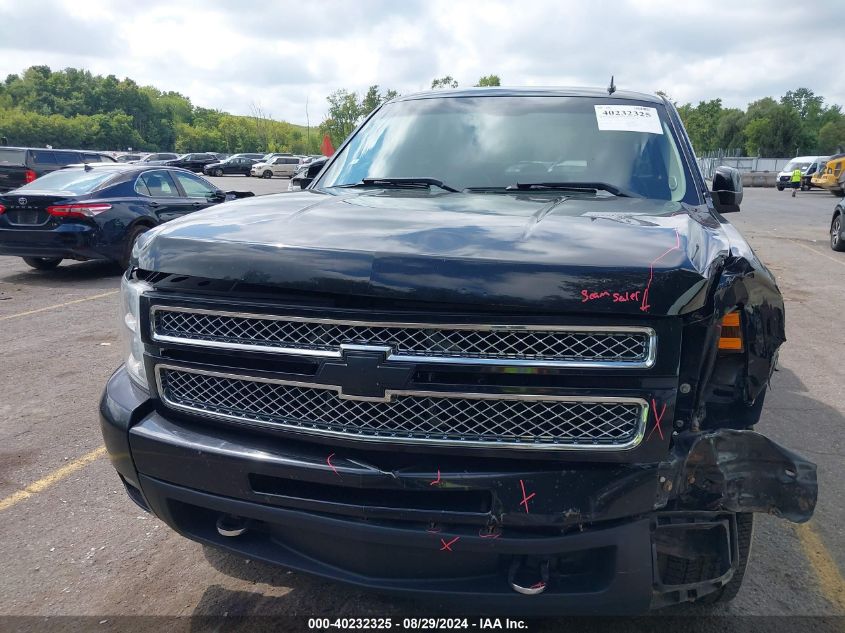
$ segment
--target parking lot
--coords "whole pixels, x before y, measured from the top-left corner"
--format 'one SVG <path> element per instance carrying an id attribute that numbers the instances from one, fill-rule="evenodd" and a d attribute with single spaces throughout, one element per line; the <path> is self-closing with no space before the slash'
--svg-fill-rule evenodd
<path id="1" fill-rule="evenodd" d="M 410 604 L 214 552 L 176 535 L 160 522 L 139 510 L 126 496 L 104 453 L 97 418 L 97 402 L 106 379 L 122 360 L 117 333 L 119 270 L 112 264 L 97 262 L 66 262 L 50 273 L 31 270 L 18 258 L 0 257 L 0 514 L 0 560 L 5 562 L 0 579 L 0 615 L 90 615 L 97 621 L 122 615 L 215 615 L 388 616 L 407 611 Z M 746 189 L 742 212 L 730 217 L 777 277 L 787 305 L 787 335 L 758 430 L 815 461 L 819 467 L 820 497 L 814 520 L 801 526 L 758 514 L 752 560 L 740 597 L 714 613 L 744 615 L 845 615 L 845 506 L 842 474 L 845 366 L 840 332 L 845 306 L 845 254 L 830 251 L 827 232 L 835 199 L 824 191 L 803 192 L 795 198 L 773 189 Z M 211 178 L 222 189 L 254 191 L 257 195 L 287 190 L 287 179 Z M 718 624 L 702 621 L 701 629 L 731 629 L 733 619 Z M 674 614 L 699 613 L 688 608 Z M 551 623 L 547 630 L 563 630 Z"/>

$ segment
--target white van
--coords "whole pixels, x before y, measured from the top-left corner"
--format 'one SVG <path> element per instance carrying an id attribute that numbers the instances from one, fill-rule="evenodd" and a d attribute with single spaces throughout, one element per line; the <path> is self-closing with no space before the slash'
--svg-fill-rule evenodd
<path id="1" fill-rule="evenodd" d="M 269 159 L 267 162 L 260 162 L 253 165 L 251 169 L 251 175 L 266 178 L 270 178 L 274 176 L 291 177 L 298 169 L 301 163 L 301 157 L 297 156 L 279 156 Z"/>
<path id="2" fill-rule="evenodd" d="M 779 192 L 786 188 L 791 188 L 791 184 L 792 172 L 797 168 L 801 170 L 802 176 L 800 188 L 804 191 L 811 188 L 811 177 L 822 168 L 830 156 L 804 156 L 792 159 L 778 175 L 776 185 Z"/>

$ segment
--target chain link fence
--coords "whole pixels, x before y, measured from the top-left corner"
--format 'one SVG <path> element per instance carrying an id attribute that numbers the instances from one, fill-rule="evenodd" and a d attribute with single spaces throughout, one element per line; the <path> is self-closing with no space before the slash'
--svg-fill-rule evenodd
<path id="1" fill-rule="evenodd" d="M 715 152 L 709 152 L 697 158 L 698 165 L 705 179 L 711 180 L 716 167 L 727 166 L 738 169 L 742 173 L 744 186 L 775 186 L 777 175 L 792 158 L 765 158 L 736 156 L 737 150 L 720 150 Z"/>

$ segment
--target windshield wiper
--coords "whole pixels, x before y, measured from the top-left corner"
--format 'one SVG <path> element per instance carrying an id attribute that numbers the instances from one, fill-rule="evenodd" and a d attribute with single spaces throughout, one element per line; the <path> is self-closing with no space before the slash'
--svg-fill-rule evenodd
<path id="1" fill-rule="evenodd" d="M 507 191 L 552 190 L 579 191 L 605 191 L 619 197 L 642 197 L 610 184 L 599 182 L 554 182 L 518 183 L 506 187 Z"/>
<path id="2" fill-rule="evenodd" d="M 446 191 L 453 192 L 459 191 L 438 179 L 425 177 L 408 177 L 406 178 L 365 178 L 358 182 L 338 185 L 334 185 L 339 188 L 374 187 L 417 188 L 427 188 L 431 186 L 435 186 Z"/>

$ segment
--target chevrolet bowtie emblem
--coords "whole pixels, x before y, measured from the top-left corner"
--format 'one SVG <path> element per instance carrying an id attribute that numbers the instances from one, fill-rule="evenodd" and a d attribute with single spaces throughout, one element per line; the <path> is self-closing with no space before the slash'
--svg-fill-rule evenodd
<path id="1" fill-rule="evenodd" d="M 415 369 L 413 365 L 391 365 L 386 360 L 390 348 L 359 346 L 342 347 L 343 355 L 341 359 L 323 361 L 316 377 L 319 382 L 339 387 L 341 398 L 360 400 L 381 401 L 390 401 L 389 391 L 404 390 Z"/>

